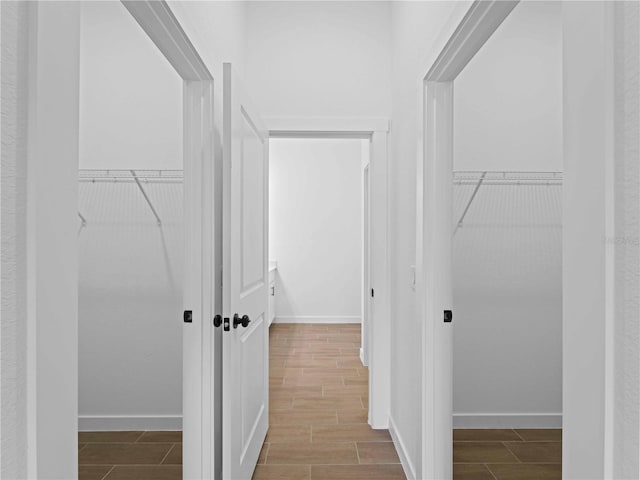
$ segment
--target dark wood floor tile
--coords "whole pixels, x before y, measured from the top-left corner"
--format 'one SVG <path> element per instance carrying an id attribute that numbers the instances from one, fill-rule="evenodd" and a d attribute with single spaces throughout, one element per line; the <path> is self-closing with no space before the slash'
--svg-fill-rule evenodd
<path id="1" fill-rule="evenodd" d="M 339 424 L 368 424 L 368 409 L 361 409 L 359 410 L 341 410 L 337 411 L 338 421 Z"/>
<path id="2" fill-rule="evenodd" d="M 155 442 L 164 443 L 182 443 L 182 431 L 147 431 L 136 441 L 139 443 L 151 443 Z"/>
<path id="3" fill-rule="evenodd" d="M 453 441 L 518 441 L 522 439 L 514 430 L 510 429 L 453 429 Z"/>
<path id="4" fill-rule="evenodd" d="M 270 425 L 265 441 L 269 443 L 288 443 L 311 442 L 311 425 Z"/>
<path id="5" fill-rule="evenodd" d="M 163 466 L 116 466 L 107 476 L 104 480 L 182 480 L 182 467 L 169 465 Z"/>
<path id="6" fill-rule="evenodd" d="M 284 384 L 277 386 L 270 386 L 270 395 L 280 395 L 294 397 L 298 398 L 303 397 L 321 397 L 323 394 L 323 385 L 315 385 L 300 387 L 302 386 L 285 386 Z"/>
<path id="7" fill-rule="evenodd" d="M 262 446 L 259 456 L 258 460 L 258 464 L 265 464 L 270 444 L 265 442 Z"/>
<path id="8" fill-rule="evenodd" d="M 391 464 L 400 463 L 400 461 L 394 445 L 392 442 L 356 442 L 359 460 L 361 464 Z"/>
<path id="9" fill-rule="evenodd" d="M 79 466 L 79 480 L 102 480 L 105 476 L 112 468 L 111 466 Z"/>
<path id="10" fill-rule="evenodd" d="M 127 443 L 134 442 L 145 432 L 141 431 L 101 431 L 97 432 L 78 432 L 78 441 L 81 443 Z"/>
<path id="11" fill-rule="evenodd" d="M 355 368 L 362 367 L 362 363 L 359 358 L 350 358 L 347 357 L 343 358 L 339 358 L 337 361 L 338 367 L 345 368 L 350 368 L 348 367 Z"/>
<path id="12" fill-rule="evenodd" d="M 168 454 L 162 463 L 164 465 L 182 465 L 183 451 L 183 447 L 182 443 L 176 443 L 173 447 Z"/>
<path id="13" fill-rule="evenodd" d="M 83 450 L 79 452 L 79 464 L 84 465 L 159 465 L 166 455 L 173 446 L 173 444 L 154 443 L 93 443 L 87 445 Z"/>
<path id="14" fill-rule="evenodd" d="M 453 464 L 453 480 L 495 480 L 495 478 L 485 465 L 481 464 Z"/>
<path id="15" fill-rule="evenodd" d="M 562 429 L 515 429 L 516 433 L 525 441 L 562 441 Z"/>
<path id="16" fill-rule="evenodd" d="M 561 463 L 562 459 L 562 446 L 561 442 L 504 442 L 507 447 L 518 459 L 524 463 Z M 492 463 L 488 459 L 486 463 Z"/>
<path id="17" fill-rule="evenodd" d="M 562 466 L 559 464 L 524 464 L 502 465 L 495 465 L 489 464 L 488 467 L 491 471 L 497 480 L 561 480 L 562 476 Z"/>
<path id="18" fill-rule="evenodd" d="M 453 463 L 519 463 L 518 459 L 500 442 L 454 442 L 453 449 Z"/>
<path id="19" fill-rule="evenodd" d="M 353 442 L 382 441 L 392 441 L 388 430 L 375 430 L 366 424 L 345 424 L 343 425 L 314 425 L 312 428 L 312 442 L 344 442 L 349 441 Z"/>
<path id="20" fill-rule="evenodd" d="M 349 396 L 353 395 L 364 396 L 368 397 L 368 385 L 326 385 L 322 387 L 323 396 L 335 396 L 342 395 Z"/>
<path id="21" fill-rule="evenodd" d="M 278 443 L 270 444 L 266 464 L 272 465 L 273 464 L 287 465 L 298 464 L 358 464 L 358 458 L 354 442 L 344 443 L 321 443 L 315 442 L 313 443 Z"/>
<path id="22" fill-rule="evenodd" d="M 343 385 L 342 377 L 338 375 L 332 375 L 328 374 L 322 376 L 314 375 L 294 377 L 284 377 L 284 386 L 296 386 L 338 385 Z"/>
<path id="23" fill-rule="evenodd" d="M 330 465 L 325 466 L 311 465 L 311 480 L 407 480 L 402 467 L 398 464 L 392 464 L 390 465 L 346 465 L 342 466 Z"/>
<path id="24" fill-rule="evenodd" d="M 270 425 L 316 425 L 337 424 L 337 415 L 335 411 L 330 411 L 326 410 L 322 411 L 288 410 L 281 410 L 277 411 L 271 410 L 269 418 Z"/>
<path id="25" fill-rule="evenodd" d="M 310 465 L 258 465 L 253 475 L 252 480 L 310 480 Z"/>
<path id="26" fill-rule="evenodd" d="M 358 376 L 356 377 L 343 377 L 344 383 L 344 385 L 350 386 L 353 385 L 368 385 L 368 378 L 363 376 Z"/>
<path id="27" fill-rule="evenodd" d="M 354 396 L 327 396 L 319 398 L 295 398 L 293 402 L 293 410 L 331 410 L 344 409 L 351 410 L 359 408 L 363 408 L 360 396 L 356 395 Z"/>

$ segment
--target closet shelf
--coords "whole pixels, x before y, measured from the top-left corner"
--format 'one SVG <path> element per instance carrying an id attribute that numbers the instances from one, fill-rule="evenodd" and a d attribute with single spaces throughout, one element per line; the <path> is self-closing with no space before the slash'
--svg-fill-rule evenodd
<path id="1" fill-rule="evenodd" d="M 519 172 L 497 171 L 453 171 L 453 181 L 454 185 L 476 185 L 480 182 L 482 186 L 494 185 L 562 185 L 563 177 L 562 172 Z"/>
<path id="2" fill-rule="evenodd" d="M 92 169 L 79 169 L 79 181 L 85 183 L 111 182 L 114 183 L 136 183 L 136 179 L 141 182 L 152 183 L 161 183 L 165 182 L 172 183 L 179 183 L 183 181 L 183 170 L 114 170 Z"/>
<path id="3" fill-rule="evenodd" d="M 79 182 L 84 183 L 128 183 L 135 184 L 140 192 L 159 226 L 161 226 L 162 222 L 160 217 L 145 189 L 143 184 L 160 183 L 183 183 L 183 170 L 108 170 L 86 169 L 79 169 Z M 82 213 L 78 211 L 78 216 L 81 221 L 80 232 L 87 224 L 87 219 Z"/>
<path id="4" fill-rule="evenodd" d="M 453 237 L 463 225 L 468 212 L 481 187 L 501 185 L 502 186 L 561 186 L 563 179 L 562 172 L 532 172 L 484 171 L 453 171 L 453 184 L 475 186 L 460 217 L 454 227 L 453 232 Z"/>

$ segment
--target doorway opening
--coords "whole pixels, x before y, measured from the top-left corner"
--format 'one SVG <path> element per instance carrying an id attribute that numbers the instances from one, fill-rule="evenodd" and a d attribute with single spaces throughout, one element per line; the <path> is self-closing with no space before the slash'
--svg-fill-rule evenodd
<path id="1" fill-rule="evenodd" d="M 417 244 L 427 266 L 419 276 L 429 293 L 421 299 L 428 327 L 423 333 L 434 375 L 426 368 L 425 386 L 434 389 L 425 396 L 427 411 L 423 449 L 428 461 L 424 477 L 462 478 L 467 475 L 513 478 L 520 476 L 560 478 L 562 474 L 562 212 L 563 129 L 562 106 L 562 17 L 559 5 L 546 2 L 531 4 L 504 1 L 494 9 L 476 1 L 425 76 L 424 198 L 424 228 Z"/>
<path id="2" fill-rule="evenodd" d="M 215 404 L 218 391 L 209 374 L 215 341 L 209 320 L 214 304 L 213 273 L 213 218 L 209 196 L 213 194 L 212 78 L 166 4 L 150 2 L 100 2 L 81 5 L 80 68 L 79 184 L 78 223 L 79 251 L 79 416 L 78 455 L 80 478 L 176 478 L 205 478 L 213 464 L 212 443 L 217 440 L 207 406 Z M 212 431 L 210 438 L 202 433 Z"/>
<path id="3" fill-rule="evenodd" d="M 254 478 L 262 478 L 277 470 L 323 478 L 345 475 L 350 471 L 389 472 L 390 478 L 402 470 L 388 430 L 373 430 L 369 424 L 369 371 L 366 365 L 368 323 L 371 281 L 370 276 L 370 136 L 278 136 L 270 138 L 269 171 L 270 346 L 270 426 Z"/>
<path id="4" fill-rule="evenodd" d="M 551 2 L 519 3 L 453 82 L 453 241 L 452 250 L 453 326 L 453 446 L 454 479 L 475 467 L 498 477 L 521 474 L 561 478 L 562 376 L 562 186 L 563 155 L 562 130 L 562 6 Z M 473 466 L 473 441 L 495 441 L 493 452 Z"/>
<path id="5" fill-rule="evenodd" d="M 79 379 L 79 469 L 81 478 L 92 473 L 107 477 L 129 473 L 141 478 L 169 473 L 182 479 L 182 448 L 183 352 L 182 325 L 185 249 L 184 224 L 182 79 L 120 2 L 98 2 L 81 5 L 80 155 L 78 221 L 79 267 L 79 328 L 78 351 Z M 130 464 L 149 464 L 146 470 Z"/>

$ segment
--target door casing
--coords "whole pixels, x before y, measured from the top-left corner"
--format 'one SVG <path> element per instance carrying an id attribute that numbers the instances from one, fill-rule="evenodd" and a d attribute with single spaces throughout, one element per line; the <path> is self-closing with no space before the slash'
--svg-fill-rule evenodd
<path id="1" fill-rule="evenodd" d="M 390 385 L 390 312 L 389 211 L 389 183 L 387 149 L 387 136 L 389 128 L 389 120 L 384 118 L 299 118 L 292 117 L 279 118 L 265 118 L 271 138 L 370 138 L 369 184 L 370 208 L 370 270 L 371 286 L 375 291 L 375 297 L 369 299 L 368 348 L 369 380 L 369 425 L 375 429 L 389 429 Z"/>

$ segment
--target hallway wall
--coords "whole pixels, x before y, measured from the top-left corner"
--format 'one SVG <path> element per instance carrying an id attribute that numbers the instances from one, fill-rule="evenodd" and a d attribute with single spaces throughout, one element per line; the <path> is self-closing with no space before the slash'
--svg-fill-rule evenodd
<path id="1" fill-rule="evenodd" d="M 361 321 L 361 174 L 362 140 L 342 139 L 272 139 L 270 143 L 269 258 L 278 262 L 276 290 L 276 323 L 357 323 Z"/>
<path id="2" fill-rule="evenodd" d="M 276 1 L 272 2 L 247 2 L 247 60 L 246 83 L 251 96 L 264 117 L 388 117 L 390 110 L 390 3 L 372 1 L 336 2 L 310 1 L 299 2 Z"/>
<path id="3" fill-rule="evenodd" d="M 422 417 L 421 369 L 416 366 L 422 357 L 419 332 L 421 327 L 416 314 L 415 293 L 411 286 L 411 266 L 416 264 L 416 169 L 418 158 L 418 136 L 422 97 L 422 77 L 426 73 L 428 56 L 439 52 L 472 2 L 408 2 L 392 2 L 392 37 L 393 107 L 389 145 L 391 169 L 390 183 L 392 248 L 391 255 L 392 314 L 391 343 L 391 410 L 390 426 L 399 440 L 397 444 L 409 478 L 422 478 L 422 459 L 420 429 Z"/>

